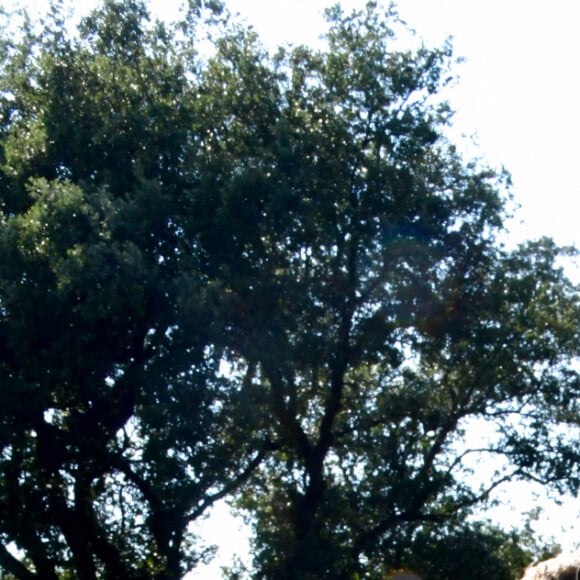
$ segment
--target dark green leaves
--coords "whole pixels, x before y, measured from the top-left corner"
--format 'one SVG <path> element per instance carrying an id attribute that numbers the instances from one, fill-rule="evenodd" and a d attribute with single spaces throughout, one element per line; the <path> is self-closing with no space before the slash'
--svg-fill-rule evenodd
<path id="1" fill-rule="evenodd" d="M 4 547 L 17 547 L 20 560 L 0 548 L 1 564 L 18 577 L 179 578 L 211 552 L 197 546 L 189 525 L 220 499 L 236 500 L 254 524 L 255 575 L 268 578 L 379 577 L 404 565 L 434 577 L 459 577 L 452 558 L 442 558 L 445 543 L 506 579 L 522 558 L 511 538 L 489 527 L 453 528 L 509 477 L 532 478 L 577 490 L 576 451 L 578 416 L 578 292 L 558 265 L 567 252 L 545 239 L 508 251 L 495 242 L 505 219 L 507 176 L 465 161 L 443 135 L 450 111 L 439 97 L 452 65 L 450 46 L 399 50 L 396 33 L 403 29 L 392 9 L 384 13 L 373 3 L 350 15 L 331 8 L 326 48 L 288 47 L 270 57 L 254 33 L 229 22 L 218 3 L 189 2 L 176 25 L 153 21 L 144 3 L 106 0 L 73 31 L 57 6 L 38 27 L 28 20 L 12 37 L 5 31 L 0 56 L 0 538 Z M 475 465 L 500 454 L 506 459 L 492 480 L 471 479 Z M 468 432 L 476 420 L 489 426 L 490 440 L 474 449 Z M 199 50 L 212 37 L 214 53 Z M 513 550 L 507 565 L 497 554 Z"/>

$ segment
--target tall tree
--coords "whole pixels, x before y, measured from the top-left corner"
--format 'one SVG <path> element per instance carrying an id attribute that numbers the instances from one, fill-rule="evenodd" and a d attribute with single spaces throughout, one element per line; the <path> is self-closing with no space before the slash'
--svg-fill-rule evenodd
<path id="1" fill-rule="evenodd" d="M 188 161 L 197 146 L 195 113 L 197 58 L 193 50 L 195 27 L 205 16 L 194 2 L 181 29 L 150 20 L 144 3 L 106 1 L 82 21 L 75 36 L 57 8 L 42 26 L 25 21 L 16 35 L 3 37 L 0 83 L 2 174 L 0 229 L 0 378 L 2 385 L 0 412 L 0 564 L 18 578 L 56 578 L 67 572 L 78 578 L 178 578 L 207 554 L 196 547 L 188 525 L 243 481 L 264 455 L 265 445 L 245 434 L 244 421 L 232 422 L 237 413 L 251 418 L 250 388 L 240 395 L 239 381 L 230 376 L 227 391 L 220 373 L 221 356 L 210 337 L 220 323 L 211 307 L 213 290 L 199 266 L 201 259 L 192 240 L 183 238 L 183 204 L 199 177 Z"/>
<path id="2" fill-rule="evenodd" d="M 508 478 L 531 478 L 576 490 L 578 484 L 576 438 L 578 376 L 572 362 L 578 351 L 579 294 L 558 264 L 566 252 L 545 238 L 508 251 L 497 241 L 504 222 L 508 176 L 464 160 L 444 135 L 451 113 L 439 96 L 452 66 L 451 48 L 400 50 L 394 9 L 385 13 L 373 3 L 350 15 L 330 8 L 326 49 L 286 48 L 269 57 L 254 33 L 234 24 L 224 28 L 217 3 L 189 2 L 182 22 L 172 26 L 151 20 L 143 2 L 106 0 L 72 32 L 58 7 L 44 24 L 25 21 L 15 35 L 3 34 L 0 77 L 0 380 L 0 564 L 17 578 L 178 578 L 202 557 L 188 526 L 219 498 L 235 498 L 255 523 L 255 577 L 279 578 L 380 577 L 397 566 L 428 565 L 446 537 L 461 540 L 451 528 Z M 505 537 L 476 526 L 463 535 L 506 575 L 495 557 Z M 489 443 L 472 447 L 468 432 L 476 420 L 489 426 Z M 493 475 L 468 477 L 487 455 L 501 459 Z M 215 54 L 195 53 L 209 30 Z"/>
<path id="3" fill-rule="evenodd" d="M 223 42 L 201 81 L 211 98 L 205 110 L 208 156 L 221 161 L 206 173 L 216 185 L 209 209 L 211 218 L 200 239 L 219 267 L 232 309 L 228 350 L 246 363 L 247 372 L 263 391 L 263 413 L 270 418 L 276 450 L 255 474 L 240 503 L 254 518 L 257 575 L 270 578 L 379 577 L 394 563 L 388 559 L 428 526 L 466 515 L 504 481 L 522 477 L 577 487 L 575 431 L 556 428 L 574 424 L 578 378 L 572 362 L 578 351 L 578 292 L 557 264 L 566 252 L 541 239 L 508 252 L 497 239 L 504 225 L 508 176 L 464 161 L 444 135 L 450 118 L 447 106 L 437 98 L 449 75 L 450 48 L 397 50 L 393 13 L 385 16 L 372 3 L 352 16 L 331 8 L 326 50 L 316 51 L 301 47 L 279 53 L 270 64 L 251 35 L 243 34 Z M 484 445 L 463 439 L 475 422 L 487 424 L 490 440 Z M 469 479 L 469 471 L 495 457 L 496 473 Z M 225 243 L 227 255 L 214 250 Z"/>

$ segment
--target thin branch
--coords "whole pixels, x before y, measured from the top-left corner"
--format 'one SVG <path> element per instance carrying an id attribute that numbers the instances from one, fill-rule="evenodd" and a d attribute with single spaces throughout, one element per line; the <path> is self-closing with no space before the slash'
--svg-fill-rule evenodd
<path id="1" fill-rule="evenodd" d="M 255 470 L 265 458 L 271 449 L 272 447 L 268 446 L 255 457 L 241 473 L 219 491 L 211 495 L 197 508 L 188 516 L 186 516 L 186 521 L 192 521 L 200 517 L 204 511 L 213 505 L 213 504 L 234 492 L 246 482 Z"/>

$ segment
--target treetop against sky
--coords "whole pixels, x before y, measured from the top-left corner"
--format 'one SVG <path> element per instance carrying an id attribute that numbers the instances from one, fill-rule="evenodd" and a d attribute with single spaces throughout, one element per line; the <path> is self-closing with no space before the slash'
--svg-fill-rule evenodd
<path id="1" fill-rule="evenodd" d="M 382 577 L 397 568 L 409 568 L 431 578 L 460 578 L 458 553 L 491 577 L 511 579 L 539 547 L 527 529 L 511 532 L 477 518 L 496 490 L 510 481 L 538 481 L 557 493 L 578 492 L 579 293 L 559 264 L 573 252 L 544 237 L 504 246 L 501 242 L 509 214 L 510 175 L 469 159 L 454 145 L 446 96 L 456 64 L 449 44 L 398 46 L 394 15 L 370 3 L 354 14 L 334 8 L 327 13 L 327 44 L 267 54 L 255 33 L 190 4 L 189 18 L 176 28 L 148 20 L 146 3 L 108 0 L 80 21 L 78 33 L 58 19 L 4 33 L 0 54 L 0 363 L 0 564 L 17 578 L 178 578 L 212 556 L 197 540 L 195 525 L 218 501 L 229 500 L 252 521 L 252 572 L 265 578 Z M 196 52 L 200 30 L 210 31 L 215 53 Z M 485 425 L 489 438 L 473 438 L 473 424 Z M 499 459 L 490 472 L 487 458 Z"/>

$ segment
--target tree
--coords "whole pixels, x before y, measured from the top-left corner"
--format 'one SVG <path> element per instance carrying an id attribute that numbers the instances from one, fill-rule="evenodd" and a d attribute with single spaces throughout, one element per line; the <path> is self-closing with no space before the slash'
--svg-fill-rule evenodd
<path id="1" fill-rule="evenodd" d="M 208 150 L 221 152 L 228 160 L 208 173 L 216 186 L 208 229 L 200 238 L 219 263 L 232 308 L 228 348 L 233 357 L 245 361 L 248 375 L 263 389 L 263 413 L 270 417 L 275 451 L 255 472 L 239 503 L 254 520 L 257 578 L 381 577 L 394 546 L 409 545 L 425 525 L 440 525 L 486 500 L 497 485 L 519 477 L 577 488 L 575 438 L 575 411 L 578 377 L 572 363 L 578 349 L 578 292 L 557 263 L 566 252 L 545 238 L 509 251 L 498 242 L 505 216 L 507 176 L 463 159 L 443 135 L 449 109 L 436 99 L 447 78 L 451 49 L 396 51 L 392 23 L 371 4 L 358 14 L 345 15 L 337 8 L 329 11 L 328 49 L 318 52 L 301 47 L 279 54 L 270 64 L 248 34 L 222 43 L 204 78 L 212 98 Z M 487 457 L 503 458 L 496 474 L 476 485 L 468 484 L 475 457 L 481 462 Z M 475 420 L 486 422 L 493 434 L 484 449 L 465 445 L 463 436 Z M 219 222 L 219 244 L 228 248 L 226 257 L 214 252 L 215 221 Z"/>
<path id="2" fill-rule="evenodd" d="M 491 525 L 480 522 L 468 525 L 461 522 L 449 522 L 452 524 L 435 528 L 423 527 L 408 547 L 398 546 L 403 566 L 408 563 L 408 558 L 412 559 L 412 569 L 418 573 L 421 578 L 431 578 L 435 580 L 445 580 L 449 578 L 460 580 L 479 579 L 483 580 L 490 577 L 500 580 L 519 580 L 526 566 L 535 557 L 525 545 L 527 539 L 525 534 L 514 531 L 507 532 Z M 398 557 L 392 554 L 393 560 Z"/>
<path id="3" fill-rule="evenodd" d="M 0 417 L 0 564 L 17 578 L 178 578 L 203 557 L 187 527 L 218 499 L 228 497 L 249 514 L 255 529 L 255 576 L 270 578 L 379 577 L 396 566 L 426 566 L 447 537 L 477 547 L 493 561 L 506 537 L 482 526 L 451 531 L 501 483 L 513 478 L 532 478 L 576 491 L 578 484 L 576 438 L 578 377 L 572 362 L 578 351 L 579 293 L 557 262 L 570 252 L 543 238 L 509 251 L 498 241 L 504 221 L 508 176 L 463 159 L 444 134 L 452 114 L 438 96 L 449 75 L 451 48 L 398 49 L 394 9 L 383 13 L 374 3 L 350 15 L 330 8 L 327 49 L 285 48 L 270 57 L 253 32 L 223 19 L 216 3 L 190 2 L 182 22 L 172 25 L 152 21 L 143 2 L 106 0 L 71 34 L 58 7 L 43 25 L 24 21 L 16 36 L 4 33 L 0 74 L 0 254 L 0 376 L 3 384 Z M 462 439 L 476 419 L 490 425 L 490 442 L 483 450 Z M 504 458 L 491 478 L 469 478 L 469 470 L 486 455 Z M 195 52 L 208 30 L 215 54 Z"/>
<path id="4" fill-rule="evenodd" d="M 249 417 L 250 386 L 241 396 L 232 377 L 224 390 L 219 367 L 222 356 L 210 338 L 217 323 L 211 310 L 212 288 L 196 265 L 200 258 L 182 235 L 182 204 L 197 177 L 187 164 L 193 144 L 195 84 L 187 80 L 198 65 L 188 36 L 203 14 L 193 2 L 183 34 L 158 22 L 151 23 L 143 3 L 107 1 L 81 22 L 78 35 L 69 37 L 57 9 L 42 27 L 24 22 L 16 38 L 3 38 L 1 80 L 2 158 L 0 236 L 0 336 L 2 400 L 0 407 L 0 564 L 18 578 L 56 578 L 68 573 L 80 578 L 177 578 L 209 554 L 197 549 L 188 526 L 212 504 L 240 484 L 263 457 L 266 446 L 245 433 L 244 421 L 232 422 L 237 413 Z"/>

